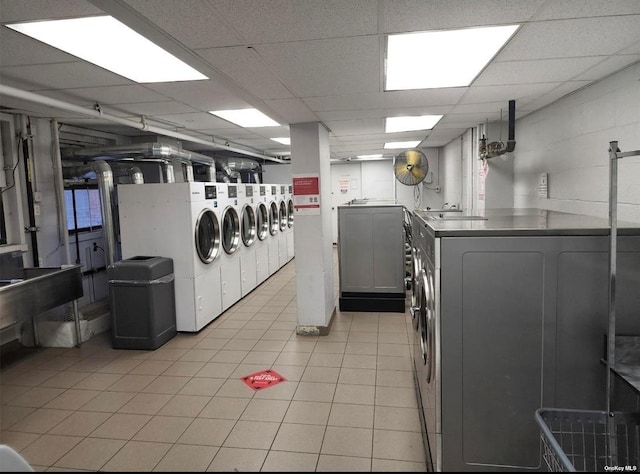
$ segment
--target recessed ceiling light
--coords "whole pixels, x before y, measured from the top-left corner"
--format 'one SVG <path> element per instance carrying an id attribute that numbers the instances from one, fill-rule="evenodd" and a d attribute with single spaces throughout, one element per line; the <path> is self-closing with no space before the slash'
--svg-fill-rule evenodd
<path id="1" fill-rule="evenodd" d="M 279 124 L 255 108 L 248 108 L 244 109 L 210 111 L 208 112 L 210 113 L 235 124 L 242 127 L 258 127 L 279 126 Z"/>
<path id="2" fill-rule="evenodd" d="M 8 24 L 7 27 L 36 39 L 75 56 L 139 83 L 150 83 L 209 79 L 204 75 L 111 16 L 94 16 L 81 18 Z"/>
<path id="3" fill-rule="evenodd" d="M 372 159 L 381 158 L 384 156 L 381 154 L 371 154 L 367 155 L 357 155 L 357 158 L 362 159 Z"/>
<path id="4" fill-rule="evenodd" d="M 410 141 L 388 142 L 383 145 L 385 149 L 407 149 L 414 148 L 419 145 L 420 141 L 421 140 L 417 140 L 415 141 Z"/>
<path id="5" fill-rule="evenodd" d="M 435 125 L 442 117 L 442 115 L 424 115 L 420 116 L 387 117 L 385 120 L 385 133 L 397 132 L 421 130 L 427 130 L 432 129 Z"/>
<path id="6" fill-rule="evenodd" d="M 387 39 L 386 78 L 385 90 L 400 90 L 468 86 L 511 37 L 520 25 L 485 27 L 389 35 Z"/>
<path id="7" fill-rule="evenodd" d="M 284 145 L 290 145 L 290 138 L 288 137 L 280 137 L 276 138 L 271 138 L 271 140 L 275 141 Z"/>

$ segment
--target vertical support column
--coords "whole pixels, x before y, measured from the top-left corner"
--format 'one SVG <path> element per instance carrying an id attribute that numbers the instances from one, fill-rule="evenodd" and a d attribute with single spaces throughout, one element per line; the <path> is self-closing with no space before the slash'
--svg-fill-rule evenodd
<path id="1" fill-rule="evenodd" d="M 295 184 L 296 176 L 319 176 L 319 208 L 312 211 L 295 208 L 295 229 L 294 240 L 296 267 L 297 311 L 298 319 L 297 334 L 320 335 L 328 334 L 332 316 L 335 312 L 335 291 L 334 286 L 331 211 L 330 153 L 328 132 L 319 122 L 290 124 L 292 163 L 292 173 L 294 180 L 294 207 L 297 202 Z"/>

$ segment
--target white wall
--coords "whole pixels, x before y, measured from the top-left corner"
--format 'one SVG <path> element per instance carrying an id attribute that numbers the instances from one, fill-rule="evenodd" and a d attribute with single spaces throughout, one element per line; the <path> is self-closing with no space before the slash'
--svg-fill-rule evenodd
<path id="1" fill-rule="evenodd" d="M 292 183 L 292 164 L 283 164 L 275 163 L 269 164 L 265 163 L 262 167 L 263 172 L 262 174 L 263 182 L 269 184 L 288 184 Z"/>
<path id="2" fill-rule="evenodd" d="M 462 193 L 464 179 L 463 168 L 463 158 L 464 142 L 462 136 L 448 143 L 443 149 L 440 162 L 440 166 L 442 182 L 443 204 L 450 206 L 454 205 L 459 208 L 462 204 L 463 200 L 463 191 Z"/>
<path id="3" fill-rule="evenodd" d="M 516 207 L 536 207 L 608 217 L 608 150 L 610 141 L 617 140 L 622 151 L 640 150 L 640 62 L 622 71 L 593 85 L 578 91 L 548 106 L 517 121 L 515 133 L 516 145 L 514 165 L 514 199 Z M 619 219 L 640 222 L 640 157 L 620 159 L 618 198 Z M 548 173 L 548 199 L 538 199 L 537 194 L 539 173 Z"/>

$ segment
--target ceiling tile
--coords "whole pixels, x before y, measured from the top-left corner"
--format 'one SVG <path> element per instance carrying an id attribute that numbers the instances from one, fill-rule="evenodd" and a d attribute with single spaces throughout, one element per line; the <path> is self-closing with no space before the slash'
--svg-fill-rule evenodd
<path id="1" fill-rule="evenodd" d="M 549 92 L 525 104 L 530 110 L 536 110 L 545 106 L 572 92 L 576 91 L 580 88 L 590 84 L 590 81 L 570 81 L 572 82 L 567 82 L 561 85 Z"/>
<path id="2" fill-rule="evenodd" d="M 338 37 L 368 35 L 377 33 L 377 2 L 369 0 L 333 0 L 311 1 L 289 0 L 270 0 L 266 2 L 251 0 L 213 0 L 212 3 L 217 11 L 228 20 L 249 44 L 275 43 Z"/>
<path id="3" fill-rule="evenodd" d="M 53 47 L 10 29 L 5 26 L 0 26 L 0 59 L 0 66 L 5 67 L 10 66 L 77 61 L 77 58 L 58 49 Z M 29 55 L 24 53 L 29 50 Z"/>
<path id="4" fill-rule="evenodd" d="M 316 114 L 313 113 L 305 104 L 301 99 L 278 99 L 276 100 L 266 100 L 263 102 L 280 114 L 289 124 L 296 123 L 301 123 L 317 121 L 319 120 Z"/>
<path id="5" fill-rule="evenodd" d="M 440 114 L 446 114 L 453 106 L 449 105 L 447 106 L 425 107 L 403 107 L 379 109 L 325 111 L 321 112 L 317 112 L 317 116 L 324 121 L 332 121 L 351 120 L 377 118 L 379 119 L 390 116 L 413 115 Z"/>
<path id="6" fill-rule="evenodd" d="M 64 118 L 69 117 L 76 117 L 81 116 L 77 113 L 74 113 L 43 105 L 33 103 L 33 102 L 14 98 L 4 95 L 0 95 L 0 107 L 22 113 L 26 113 L 38 117 Z M 4 112 L 7 110 L 1 110 Z"/>
<path id="7" fill-rule="evenodd" d="M 244 46 L 208 49 L 201 49 L 196 52 L 219 71 L 261 99 L 275 99 L 292 98 L 294 97 L 264 63 L 253 48 L 248 48 Z"/>
<path id="8" fill-rule="evenodd" d="M 566 81 L 582 73 L 606 58 L 600 56 L 589 57 L 554 59 L 549 59 L 526 61 L 497 62 L 490 64 L 473 84 L 480 86 L 484 85 L 521 84 L 547 82 L 561 82 Z"/>
<path id="9" fill-rule="evenodd" d="M 594 66 L 583 73 L 578 75 L 573 78 L 575 80 L 581 80 L 596 81 L 611 73 L 611 71 L 617 71 L 622 69 L 639 60 L 640 60 L 640 53 L 633 55 L 616 55 L 608 57 L 603 61 Z"/>
<path id="10" fill-rule="evenodd" d="M 507 85 L 495 86 L 481 86 L 475 85 L 469 88 L 468 91 L 460 101 L 458 105 L 473 104 L 488 102 L 494 102 L 525 99 L 547 92 L 562 83 L 559 82 L 547 82 L 543 83 Z"/>
<path id="11" fill-rule="evenodd" d="M 564 0 L 560 2 L 555 1 L 547 2 L 545 4 L 534 17 L 537 20 L 584 17 L 615 15 L 640 14 L 640 3 L 636 0 L 592 0 L 588 1 L 580 0 Z"/>
<path id="12" fill-rule="evenodd" d="M 120 104 L 150 102 L 158 102 L 166 100 L 167 98 L 141 85 L 134 85 L 109 86 L 101 87 L 79 88 L 60 90 L 47 90 L 41 91 L 38 93 L 60 100 L 68 101 L 80 105 L 89 105 L 93 106 L 95 103 L 106 104 Z"/>
<path id="13" fill-rule="evenodd" d="M 586 51 L 591 56 L 604 56 L 614 54 L 636 42 L 640 41 L 640 15 L 602 18 L 593 18 L 577 20 L 563 20 L 531 23 L 523 26 L 499 55 L 497 61 L 504 61 L 555 58 L 568 58 L 584 56 Z"/>
<path id="14" fill-rule="evenodd" d="M 129 5 L 183 44 L 191 48 L 204 48 L 235 45 L 243 44 L 243 40 L 231 26 L 223 19 L 219 15 L 209 2 L 198 0 L 162 1 L 152 0 L 125 0 Z"/>
<path id="15" fill-rule="evenodd" d="M 236 126 L 232 124 L 205 112 L 198 113 L 175 114 L 159 115 L 154 117 L 166 122 L 194 130 L 219 128 L 224 129 L 225 127 L 232 128 L 236 128 Z"/>
<path id="16" fill-rule="evenodd" d="M 521 0 L 475 0 L 471 6 L 469 0 L 426 1 L 422 0 L 383 0 L 383 32 L 388 33 L 442 29 L 463 28 L 473 26 L 522 23 L 529 20 L 546 0 L 529 0 L 525 2 Z"/>
<path id="17" fill-rule="evenodd" d="M 69 18 L 93 15 L 104 13 L 102 11 L 85 0 L 56 0 L 52 2 L 51 0 L 0 0 L 0 10 L 2 17 L 2 22 L 13 22 L 33 20 Z"/>
<path id="18" fill-rule="evenodd" d="M 161 102 L 147 102 L 124 104 L 117 104 L 109 106 L 109 108 L 121 111 L 138 116 L 143 115 L 148 116 L 172 114 L 193 113 L 197 113 L 198 111 L 187 105 L 173 101 L 165 101 Z"/>
<path id="19" fill-rule="evenodd" d="M 395 91 L 344 95 L 328 95 L 324 97 L 310 97 L 302 99 L 314 112 L 329 111 L 341 111 L 375 109 L 396 108 L 409 108 L 422 107 L 429 108 L 429 113 L 439 113 L 432 108 L 439 106 L 457 104 L 468 88 L 460 87 L 461 88 L 428 89 L 405 91 Z"/>
<path id="20" fill-rule="evenodd" d="M 327 121 L 326 124 L 336 136 L 343 136 L 367 134 L 375 134 L 384 133 L 384 120 L 381 118 L 375 118 L 371 119 L 346 120 L 336 121 Z"/>
<path id="21" fill-rule="evenodd" d="M 2 79 L 13 79 L 22 83 L 20 88 L 33 91 L 51 89 L 65 89 L 74 88 L 133 84 L 130 80 L 89 63 L 77 61 L 73 62 L 24 66 L 14 66 L 2 67 L 1 71 Z"/>
<path id="22" fill-rule="evenodd" d="M 163 95 L 191 106 L 201 111 L 234 109 L 239 108 L 246 108 L 250 107 L 247 103 L 233 96 L 222 86 L 214 80 L 201 81 L 179 82 L 148 84 L 146 87 Z"/>
<path id="23" fill-rule="evenodd" d="M 299 97 L 323 96 L 356 93 L 376 92 L 380 90 L 380 65 L 379 40 L 377 36 L 359 37 L 263 45 L 256 46 L 256 50 L 266 61 L 272 70 L 277 72 L 284 84 Z"/>

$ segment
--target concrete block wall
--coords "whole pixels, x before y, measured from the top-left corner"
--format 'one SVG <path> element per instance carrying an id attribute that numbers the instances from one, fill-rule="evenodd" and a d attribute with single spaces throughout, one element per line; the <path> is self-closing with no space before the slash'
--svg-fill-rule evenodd
<path id="1" fill-rule="evenodd" d="M 516 122 L 516 149 L 514 153 L 514 203 L 516 207 L 537 207 L 561 211 L 582 213 L 604 217 L 608 216 L 609 165 L 608 148 L 610 141 L 617 140 L 622 151 L 640 150 L 640 62 L 629 67 L 597 83 L 577 91 L 521 119 Z M 640 223 L 640 157 L 619 160 L 618 203 L 619 219 Z M 538 198 L 538 181 L 541 173 L 548 173 L 548 199 Z"/>

